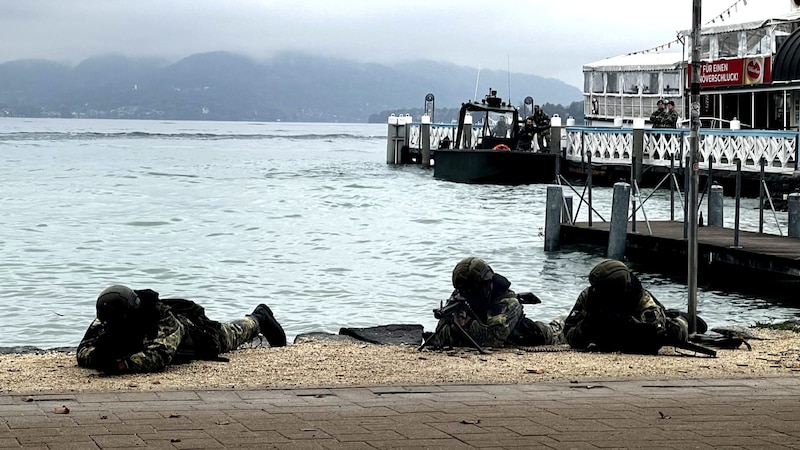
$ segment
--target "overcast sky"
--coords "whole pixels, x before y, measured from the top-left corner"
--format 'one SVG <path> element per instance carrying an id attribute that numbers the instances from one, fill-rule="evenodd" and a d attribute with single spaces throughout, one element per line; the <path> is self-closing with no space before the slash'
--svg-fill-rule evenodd
<path id="1" fill-rule="evenodd" d="M 112 53 L 138 57 L 156 56 L 176 60 L 194 53 L 223 50 L 244 54 L 262 60 L 281 50 L 299 51 L 366 62 L 397 63 L 412 59 L 446 61 L 465 66 L 507 70 L 560 79 L 577 87 L 582 87 L 582 65 L 608 57 L 658 46 L 675 39 L 677 31 L 692 28 L 692 0 L 512 0 L 496 1 L 454 0 L 344 0 L 338 1 L 290 0 L 0 0 L 0 62 L 26 58 L 43 58 L 75 64 L 88 57 Z M 791 0 L 703 0 L 703 24 L 722 14 L 728 23 L 754 20 L 764 16 L 788 13 Z"/>

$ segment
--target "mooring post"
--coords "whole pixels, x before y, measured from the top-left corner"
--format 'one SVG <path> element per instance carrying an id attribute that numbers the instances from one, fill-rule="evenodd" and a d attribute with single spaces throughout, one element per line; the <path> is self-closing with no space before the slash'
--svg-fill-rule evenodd
<path id="1" fill-rule="evenodd" d="M 545 243 L 544 250 L 547 251 L 557 250 L 559 247 L 560 239 L 561 217 L 563 207 L 563 196 L 561 186 L 552 185 L 547 187 L 546 213 L 545 224 L 545 235 L 544 239 Z"/>
<path id="2" fill-rule="evenodd" d="M 723 187 L 715 184 L 710 187 L 710 190 L 708 202 L 708 226 L 723 227 L 724 212 L 723 199 Z"/>
<path id="3" fill-rule="evenodd" d="M 394 114 L 390 114 L 388 118 L 387 143 L 387 161 L 386 159 L 387 164 L 397 164 L 398 162 L 395 158 L 396 153 L 395 148 L 397 143 L 398 133 L 398 117 Z"/>
<path id="4" fill-rule="evenodd" d="M 609 239 L 607 253 L 607 257 L 612 259 L 623 260 L 626 246 L 628 209 L 630 202 L 630 196 L 631 186 L 627 183 L 619 182 L 614 184 L 613 191 L 611 221 L 609 229 Z"/>
<path id="5" fill-rule="evenodd" d="M 431 158 L 431 117 L 427 115 L 422 115 L 421 120 L 420 136 L 421 144 L 421 164 L 425 167 L 429 167 Z"/>
<path id="6" fill-rule="evenodd" d="M 644 119 L 636 118 L 633 122 L 633 144 L 631 174 L 631 178 L 636 181 L 637 185 L 641 185 L 642 170 L 644 150 Z"/>
<path id="7" fill-rule="evenodd" d="M 799 238 L 800 236 L 800 193 L 791 193 L 788 197 L 788 202 L 787 206 L 788 212 L 788 237 Z"/>
<path id="8" fill-rule="evenodd" d="M 558 114 L 554 114 L 551 120 L 550 135 L 550 153 L 560 155 L 561 153 L 562 124 L 561 118 Z M 539 150 L 544 151 L 544 148 Z"/>

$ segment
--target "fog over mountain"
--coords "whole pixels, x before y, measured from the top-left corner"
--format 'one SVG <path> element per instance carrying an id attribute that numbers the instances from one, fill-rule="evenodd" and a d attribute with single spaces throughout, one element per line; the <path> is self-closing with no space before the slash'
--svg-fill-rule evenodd
<path id="1" fill-rule="evenodd" d="M 30 117 L 75 117 L 142 118 L 178 120 L 222 120 L 360 122 L 384 120 L 383 113 L 423 107 L 426 94 L 434 94 L 436 108 L 456 108 L 473 97 L 482 98 L 491 87 L 498 91 L 498 95 L 518 105 L 529 95 L 536 103 L 569 105 L 582 100 L 580 90 L 556 79 L 421 60 L 401 65 L 382 65 L 308 55 L 303 53 L 281 53 L 264 62 L 229 52 L 211 52 L 191 55 L 176 62 L 157 59 L 135 59 L 114 55 L 90 58 L 74 67 L 46 60 L 15 60 L 0 65 L 0 115 Z"/>

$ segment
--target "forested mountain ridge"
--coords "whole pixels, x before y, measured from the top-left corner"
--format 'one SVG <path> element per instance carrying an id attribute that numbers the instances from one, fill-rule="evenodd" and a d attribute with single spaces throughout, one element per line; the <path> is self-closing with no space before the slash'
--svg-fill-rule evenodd
<path id="1" fill-rule="evenodd" d="M 426 94 L 434 93 L 436 110 L 457 107 L 474 96 L 477 82 L 479 99 L 492 87 L 500 96 L 508 100 L 510 87 L 513 104 L 520 105 L 525 97 L 532 96 L 536 103 L 568 106 L 581 100 L 581 91 L 558 80 L 533 75 L 486 70 L 429 61 L 418 61 L 389 66 L 285 52 L 263 62 L 228 52 L 213 52 L 192 55 L 175 62 L 153 59 L 133 59 L 117 55 L 110 55 L 87 59 L 74 67 L 45 60 L 18 60 L 0 64 L 0 115 L 28 117 L 71 117 L 142 118 L 180 120 L 221 120 L 349 122 L 384 121 L 389 113 L 422 109 Z"/>

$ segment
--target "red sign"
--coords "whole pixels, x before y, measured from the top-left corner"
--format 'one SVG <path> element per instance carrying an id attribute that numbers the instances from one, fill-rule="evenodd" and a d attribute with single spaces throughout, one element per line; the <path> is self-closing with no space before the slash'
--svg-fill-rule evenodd
<path id="1" fill-rule="evenodd" d="M 754 57 L 752 58 L 743 58 L 709 61 L 711 62 L 701 62 L 700 69 L 700 81 L 701 87 L 736 86 L 767 83 L 771 83 L 770 61 L 770 57 Z M 692 70 L 691 64 L 688 65 L 688 83 L 691 84 Z"/>

